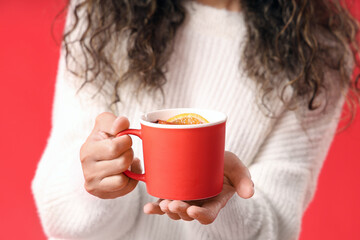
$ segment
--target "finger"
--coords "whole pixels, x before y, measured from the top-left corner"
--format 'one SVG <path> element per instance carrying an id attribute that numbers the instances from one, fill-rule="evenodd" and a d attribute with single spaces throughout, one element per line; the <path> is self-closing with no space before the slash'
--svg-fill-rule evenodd
<path id="1" fill-rule="evenodd" d="M 204 225 L 206 225 L 210 224 L 214 222 L 218 214 L 218 212 L 214 210 L 209 209 L 200 207 L 198 206 L 192 206 L 188 208 L 187 212 L 189 216 L 195 219 L 199 222 Z"/>
<path id="2" fill-rule="evenodd" d="M 118 134 L 120 132 L 129 128 L 130 124 L 128 118 L 127 118 L 123 116 L 120 116 L 116 118 L 113 123 L 110 132 L 110 134 L 114 136 Z"/>
<path id="3" fill-rule="evenodd" d="M 206 225 L 211 224 L 215 220 L 217 216 L 217 212 L 214 211 L 209 209 L 197 206 L 190 206 L 187 210 L 187 212 L 188 216 L 197 220 L 202 224 Z"/>
<path id="4" fill-rule="evenodd" d="M 137 187 L 138 180 L 133 179 L 126 176 L 129 180 L 127 185 L 121 191 L 122 196 L 127 194 L 135 189 L 136 185 Z M 135 173 L 141 173 L 142 171 L 140 161 L 138 158 L 134 158 L 133 161 L 132 166 L 131 164 L 130 170 L 134 172 Z"/>
<path id="5" fill-rule="evenodd" d="M 95 164 L 95 168 L 98 175 L 100 179 L 110 176 L 122 173 L 123 172 L 129 168 L 133 161 L 133 152 L 132 148 L 130 148 L 117 158 L 110 160 L 97 161 Z"/>
<path id="6" fill-rule="evenodd" d="M 162 199 L 159 203 L 159 206 L 163 212 L 168 213 L 170 212 L 168 208 L 168 204 L 172 201 L 165 199 L 163 201 Z"/>
<path id="7" fill-rule="evenodd" d="M 172 213 L 168 208 L 169 203 L 172 203 L 170 202 L 172 201 L 164 199 L 166 200 L 163 200 L 159 203 L 160 209 L 168 215 L 168 217 L 174 220 L 178 220 L 181 219 L 179 215 L 175 213 Z"/>
<path id="8" fill-rule="evenodd" d="M 117 133 L 121 131 L 129 128 L 129 120 L 125 117 L 121 116 L 117 117 L 113 114 L 108 112 L 105 112 L 100 114 L 96 117 L 96 121 L 94 129 L 96 131 L 100 131 L 104 132 L 113 136 L 117 134 Z"/>
<path id="9" fill-rule="evenodd" d="M 132 144 L 132 140 L 128 135 L 124 135 L 119 137 L 110 139 L 110 138 L 99 141 L 90 141 L 83 145 L 81 152 L 81 161 L 84 162 L 88 161 L 89 159 L 94 160 L 109 160 L 117 158 L 126 151 L 131 148 Z"/>
<path id="10" fill-rule="evenodd" d="M 180 220 L 181 218 L 178 214 L 172 213 L 168 212 L 170 213 L 166 213 L 168 217 L 172 219 L 173 220 Z"/>
<path id="11" fill-rule="evenodd" d="M 168 208 L 170 212 L 176 213 L 185 221 L 191 221 L 195 219 L 189 216 L 188 215 L 186 211 L 189 206 L 190 208 L 190 205 L 182 201 L 176 200 L 174 200 L 168 204 Z"/>
<path id="12" fill-rule="evenodd" d="M 179 200 L 175 200 L 170 202 L 169 202 L 167 206 L 168 210 L 175 213 L 185 213 L 187 208 L 191 206 L 191 205 L 185 202 Z"/>
<path id="13" fill-rule="evenodd" d="M 135 189 L 136 185 L 137 187 L 138 180 L 133 179 L 129 178 L 129 181 L 124 190 L 123 188 L 124 195 L 127 194 Z M 132 166 L 131 164 L 130 170 L 134 172 L 135 173 L 142 173 L 142 169 L 141 167 L 140 160 L 138 158 L 134 158 L 133 161 Z"/>
<path id="14" fill-rule="evenodd" d="M 179 217 L 183 220 L 186 221 L 192 221 L 195 219 L 193 218 L 187 215 L 189 214 L 186 213 L 178 213 Z"/>
<path id="15" fill-rule="evenodd" d="M 119 174 L 117 175 L 109 176 L 104 178 L 100 180 L 99 185 L 99 189 L 100 189 L 105 192 L 114 192 L 122 190 L 128 184 L 129 180 L 129 178 L 123 174 Z"/>
<path id="16" fill-rule="evenodd" d="M 135 186 L 131 186 L 131 181 L 128 181 L 127 185 L 123 188 L 119 189 L 121 190 L 114 191 L 115 188 L 109 187 L 111 188 L 103 188 L 99 186 L 99 183 L 97 184 L 85 182 L 85 184 L 84 186 L 87 192 L 88 192 L 91 194 L 103 199 L 111 199 L 126 195 L 134 189 L 136 185 Z"/>
<path id="17" fill-rule="evenodd" d="M 118 197 L 123 196 L 131 192 L 136 186 L 138 182 L 137 180 L 131 179 L 123 174 L 118 175 L 109 177 L 104 179 L 98 183 L 94 183 L 94 181 L 86 181 L 84 186 L 87 191 L 93 195 L 97 196 L 103 199 L 112 199 Z M 131 166 L 131 170 L 136 173 L 141 173 L 141 168 L 139 159 L 135 158 Z"/>
<path id="18" fill-rule="evenodd" d="M 142 173 L 141 162 L 140 164 L 140 159 L 135 157 L 133 160 L 133 162 L 132 162 L 130 170 L 135 173 L 139 173 L 138 174 Z"/>
<path id="19" fill-rule="evenodd" d="M 213 198 L 209 199 L 206 200 L 201 207 L 199 206 L 190 206 L 187 210 L 187 212 L 188 216 L 197 220 L 201 223 L 206 225 L 212 223 L 216 218 L 221 209 L 225 206 L 230 198 L 234 195 L 234 191 L 232 187 L 224 185 L 222 192 L 217 196 Z"/>
<path id="20" fill-rule="evenodd" d="M 232 160 L 226 161 L 225 162 L 224 170 L 224 175 L 229 179 L 231 183 L 234 187 L 235 188 L 238 195 L 243 198 L 249 198 L 253 196 L 254 192 L 254 185 L 251 179 L 251 176 L 249 171 L 247 167 L 240 161 L 235 154 L 228 152 L 226 152 L 226 157 Z"/>
<path id="21" fill-rule="evenodd" d="M 238 195 L 243 198 L 246 199 L 251 198 L 254 194 L 255 193 L 254 184 L 251 179 L 247 178 L 242 178 L 240 181 L 235 183 L 234 186 Z"/>
<path id="22" fill-rule="evenodd" d="M 149 203 L 147 203 L 144 207 L 144 213 L 149 214 L 156 214 L 161 215 L 165 214 L 161 209 L 159 205 L 159 203 L 161 200 L 160 198 L 157 202 Z"/>
<path id="23" fill-rule="evenodd" d="M 129 193 L 131 191 L 118 190 L 120 191 L 110 192 L 101 192 L 103 191 L 96 193 L 98 192 L 92 193 L 90 191 L 91 194 L 96 196 L 102 199 L 114 199 L 125 195 Z"/>
<path id="24" fill-rule="evenodd" d="M 114 175 L 103 178 L 99 183 L 99 188 L 103 190 L 101 191 L 108 192 L 116 192 L 125 189 L 124 192 L 128 193 L 132 191 L 136 186 L 138 181 L 130 178 L 125 175 L 121 173 L 121 174 Z M 140 159 L 136 158 L 135 158 L 131 166 L 131 170 L 136 173 L 141 173 Z"/>

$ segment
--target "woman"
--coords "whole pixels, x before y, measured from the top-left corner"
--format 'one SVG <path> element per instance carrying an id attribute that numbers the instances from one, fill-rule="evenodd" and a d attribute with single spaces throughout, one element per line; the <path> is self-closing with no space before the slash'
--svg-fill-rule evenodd
<path id="1" fill-rule="evenodd" d="M 334 134 L 348 89 L 359 92 L 350 81 L 354 58 L 351 49 L 356 49 L 355 35 L 358 30 L 356 23 L 337 1 L 257 1 L 243 0 L 161 1 L 151 0 L 135 1 L 87 0 L 70 4 L 57 80 L 53 114 L 53 126 L 49 141 L 38 167 L 32 186 L 40 217 L 46 233 L 50 238 L 75 239 L 298 239 L 302 215 L 314 194 L 318 175 Z M 223 192 L 217 197 L 201 201 L 187 202 L 156 199 L 146 194 L 145 186 L 121 174 L 129 167 L 134 171 L 140 171 L 139 160 L 133 157 L 141 154 L 139 142 L 132 142 L 128 136 L 113 138 L 117 133 L 129 127 L 129 122 L 137 124 L 138 113 L 157 109 L 174 107 L 197 107 L 218 110 L 228 114 Z"/>

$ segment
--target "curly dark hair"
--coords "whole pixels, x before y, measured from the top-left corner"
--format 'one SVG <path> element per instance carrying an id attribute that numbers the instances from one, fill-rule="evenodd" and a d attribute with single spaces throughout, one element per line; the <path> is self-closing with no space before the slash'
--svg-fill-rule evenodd
<path id="1" fill-rule="evenodd" d="M 290 109 L 294 102 L 305 102 L 309 110 L 315 110 L 317 106 L 314 101 L 322 90 L 326 90 L 324 74 L 327 70 L 334 70 L 340 73 L 337 84 L 344 93 L 349 88 L 357 98 L 360 92 L 356 81 L 351 81 L 352 77 L 345 60 L 351 58 L 356 62 L 356 55 L 360 52 L 356 37 L 359 30 L 359 25 L 346 9 L 345 5 L 336 0 L 239 0 L 243 11 L 247 28 L 247 33 L 243 56 L 244 70 L 258 85 L 262 91 L 263 96 L 282 86 L 280 98 Z M 165 74 L 167 62 L 172 52 L 173 40 L 177 30 L 186 17 L 186 11 L 183 5 L 186 0 L 84 0 L 74 5 L 72 12 L 75 20 L 71 27 L 66 31 L 63 37 L 67 60 L 73 56 L 70 45 L 76 42 L 80 44 L 85 63 L 84 67 L 81 71 L 72 69 L 74 73 L 81 75 L 84 79 L 84 83 L 111 81 L 115 83 L 114 96 L 114 102 L 120 101 L 118 90 L 119 85 L 128 80 L 137 81 L 141 89 L 156 89 L 162 91 L 162 87 L 166 82 Z M 112 59 L 109 48 L 111 46 L 119 47 L 123 43 L 127 52 L 128 67 L 124 73 L 120 75 L 115 71 L 117 62 Z M 283 94 L 286 87 L 291 87 L 293 91 L 293 96 L 285 101 Z M 79 39 L 72 39 L 70 34 L 82 27 Z M 126 37 L 126 41 L 117 41 L 115 44 L 113 40 Z M 87 24 L 80 24 L 81 19 Z M 274 77 L 283 74 L 282 78 Z M 326 42 L 321 40 L 327 38 Z"/>

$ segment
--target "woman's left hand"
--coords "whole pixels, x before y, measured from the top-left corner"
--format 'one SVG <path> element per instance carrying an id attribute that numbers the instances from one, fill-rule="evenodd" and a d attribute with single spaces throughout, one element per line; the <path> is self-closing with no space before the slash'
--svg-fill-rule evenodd
<path id="1" fill-rule="evenodd" d="M 171 219 L 176 220 L 181 219 L 187 221 L 197 220 L 202 224 L 209 224 L 213 222 L 222 208 L 227 204 L 228 200 L 232 197 L 235 192 L 242 198 L 249 198 L 253 196 L 254 192 L 254 186 L 248 169 L 247 168 L 236 155 L 230 152 L 225 152 L 224 161 L 224 179 L 223 188 L 220 194 L 215 197 L 203 200 L 191 201 L 169 200 L 160 199 L 156 202 L 148 203 L 144 206 L 144 212 L 148 214 L 157 214 L 162 215 L 166 213 Z"/>

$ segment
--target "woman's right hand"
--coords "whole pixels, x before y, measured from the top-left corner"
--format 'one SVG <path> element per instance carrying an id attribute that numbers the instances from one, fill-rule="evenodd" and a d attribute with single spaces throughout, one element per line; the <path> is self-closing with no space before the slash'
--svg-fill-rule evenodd
<path id="1" fill-rule="evenodd" d="M 133 159 L 132 140 L 128 135 L 117 137 L 115 137 L 117 133 L 129 128 L 129 120 L 125 117 L 116 117 L 113 113 L 104 112 L 97 116 L 94 128 L 84 144 L 82 146 L 80 152 L 80 156 L 85 182 L 84 186 L 87 192 L 100 198 L 107 199 L 111 199 L 125 195 L 133 190 L 136 186 L 138 181 L 129 178 L 122 173 L 130 167 L 133 172 L 141 173 L 141 168 L 138 159 Z"/>

